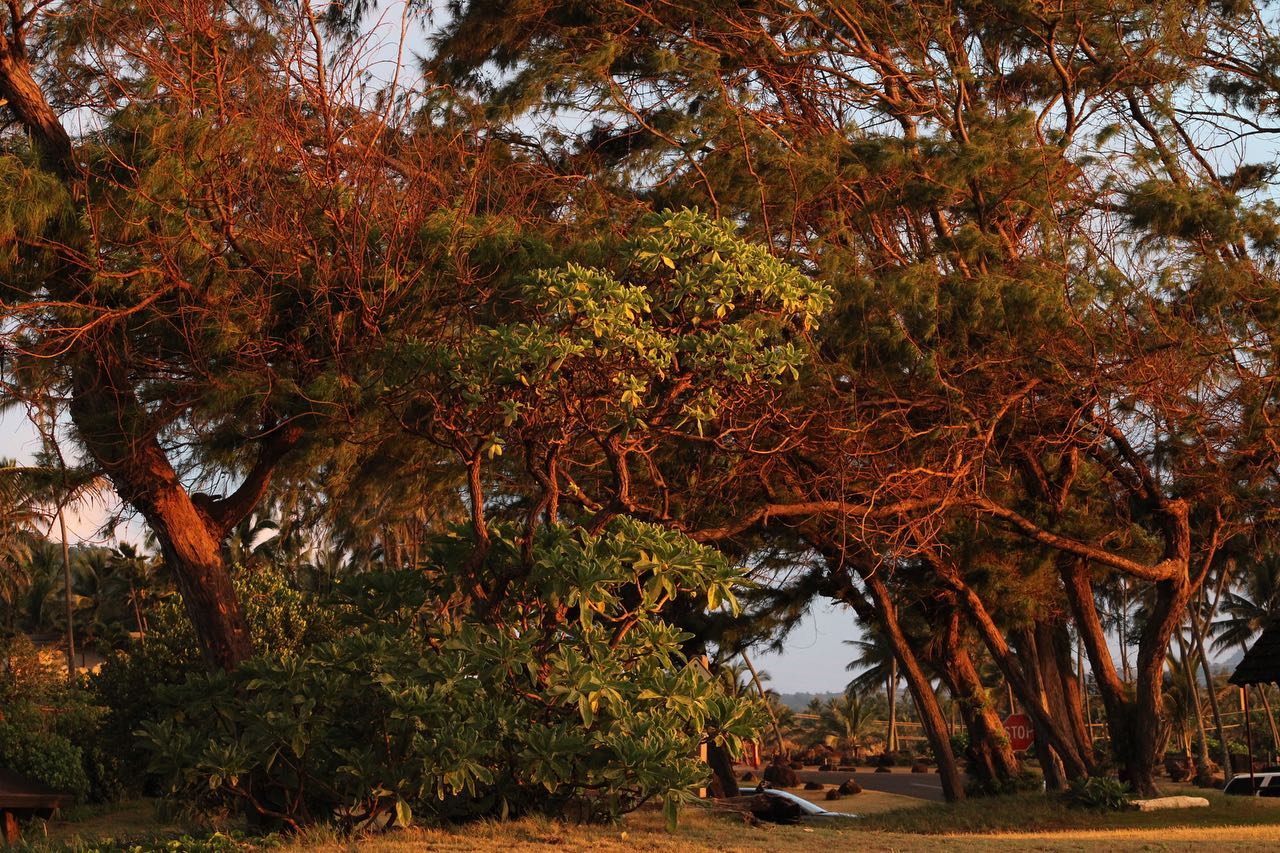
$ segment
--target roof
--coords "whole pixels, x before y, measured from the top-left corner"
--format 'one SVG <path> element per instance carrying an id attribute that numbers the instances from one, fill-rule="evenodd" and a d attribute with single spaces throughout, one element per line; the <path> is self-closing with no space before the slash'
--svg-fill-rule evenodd
<path id="1" fill-rule="evenodd" d="M 43 809 L 60 808 L 71 803 L 72 797 L 68 794 L 58 792 L 47 786 L 4 768 L 0 768 L 0 809 Z"/>
<path id="2" fill-rule="evenodd" d="M 1273 619 L 1264 629 L 1259 637 L 1245 653 L 1229 680 L 1230 683 L 1241 686 L 1255 684 L 1280 683 L 1280 620 Z"/>

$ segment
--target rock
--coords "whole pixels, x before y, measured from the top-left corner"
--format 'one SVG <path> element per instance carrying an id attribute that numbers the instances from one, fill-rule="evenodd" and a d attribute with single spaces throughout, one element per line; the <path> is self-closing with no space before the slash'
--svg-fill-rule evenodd
<path id="1" fill-rule="evenodd" d="M 838 788 L 834 789 L 842 795 L 855 795 L 861 793 L 863 789 L 854 779 L 847 779 Z"/>
<path id="2" fill-rule="evenodd" d="M 890 773 L 891 771 L 890 767 L 886 765 L 881 765 L 876 768 L 874 772 L 879 773 Z"/>
<path id="3" fill-rule="evenodd" d="M 1210 804 L 1208 799 L 1201 797 L 1188 796 L 1182 795 L 1132 801 L 1132 806 L 1138 810 L 1145 812 L 1169 809 L 1208 807 Z"/>
<path id="4" fill-rule="evenodd" d="M 918 761 L 912 764 L 911 773 L 929 773 L 929 767 L 925 762 Z"/>
<path id="5" fill-rule="evenodd" d="M 805 782 L 803 788 L 807 791 L 819 791 L 824 790 L 825 786 L 823 784 L 816 782 Z"/>
<path id="6" fill-rule="evenodd" d="M 835 771 L 840 772 L 855 772 L 857 768 L 855 765 L 850 764 L 838 765 Z"/>
<path id="7" fill-rule="evenodd" d="M 837 772 L 837 765 L 828 762 L 819 766 L 818 770 L 822 772 Z"/>
<path id="8" fill-rule="evenodd" d="M 741 777 L 741 781 L 747 782 L 756 780 L 756 775 L 751 771 L 746 771 Z"/>
<path id="9" fill-rule="evenodd" d="M 825 795 L 825 799 L 829 801 L 840 800 L 844 795 L 836 788 L 828 789 Z"/>
<path id="10" fill-rule="evenodd" d="M 798 787 L 800 783 L 795 770 L 786 764 L 775 762 L 766 767 L 762 775 L 763 780 L 776 788 L 789 788 Z"/>
<path id="11" fill-rule="evenodd" d="M 793 824 L 799 822 L 804 813 L 799 805 L 779 797 L 760 794 L 750 798 L 748 809 L 755 818 L 767 822 L 783 824 Z"/>
<path id="12" fill-rule="evenodd" d="M 799 761 L 792 761 L 789 766 L 794 770 L 803 770 L 805 766 L 803 762 Z"/>

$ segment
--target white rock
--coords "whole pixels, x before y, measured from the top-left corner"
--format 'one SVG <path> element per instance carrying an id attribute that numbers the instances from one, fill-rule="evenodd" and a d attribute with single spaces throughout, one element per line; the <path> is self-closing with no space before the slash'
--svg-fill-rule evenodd
<path id="1" fill-rule="evenodd" d="M 1207 807 L 1210 805 L 1208 799 L 1202 797 L 1188 796 L 1170 796 L 1158 798 L 1132 801 L 1132 805 L 1140 811 L 1145 812 L 1169 809 Z"/>

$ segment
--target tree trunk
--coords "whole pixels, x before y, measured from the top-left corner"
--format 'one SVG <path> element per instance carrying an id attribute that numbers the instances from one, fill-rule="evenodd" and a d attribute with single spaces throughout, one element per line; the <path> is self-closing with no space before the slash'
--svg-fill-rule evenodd
<path id="1" fill-rule="evenodd" d="M 897 750 L 896 699 L 897 665 L 896 659 L 890 659 L 890 670 L 887 682 L 888 726 L 887 749 L 892 752 Z"/>
<path id="2" fill-rule="evenodd" d="M 1160 745 L 1160 711 L 1164 654 L 1192 592 L 1187 577 L 1156 582 L 1156 600 L 1143 631 L 1135 673 L 1136 685 L 1135 695 L 1131 700 L 1116 670 L 1096 608 L 1088 564 L 1078 560 L 1062 566 L 1064 587 L 1086 650 L 1104 706 L 1109 737 L 1121 777 L 1140 796 L 1157 796 L 1154 773 Z"/>
<path id="3" fill-rule="evenodd" d="M 940 579 L 956 593 L 971 622 L 1014 691 L 1049 746 L 1053 748 L 1063 760 L 1067 775 L 1071 778 L 1088 775 L 1092 768 L 1074 747 L 1070 734 L 1057 724 L 1050 714 L 1038 683 L 1038 670 L 1033 665 L 1023 672 L 1002 634 L 979 597 L 963 580 L 954 565 L 936 557 L 931 561 Z"/>
<path id="4" fill-rule="evenodd" d="M 961 637 L 959 612 L 953 607 L 945 622 L 946 626 L 938 644 L 938 669 L 943 675 L 959 708 L 969 736 L 970 774 L 981 789 L 992 794 L 1007 792 L 1022 774 L 1022 767 L 1009 743 L 1008 738 L 990 695 L 982 684 L 977 668 Z"/>
<path id="5" fill-rule="evenodd" d="M 830 585 L 826 594 L 851 606 L 864 622 L 878 624 L 889 642 L 915 704 L 921 723 L 938 765 L 938 773 L 945 799 L 949 802 L 964 800 L 965 796 L 960 770 L 951 747 L 946 722 L 931 683 L 924 673 L 897 619 L 896 608 L 882 580 L 875 573 L 858 569 L 873 600 L 869 603 L 844 577 Z M 844 565 L 843 553 L 837 552 L 828 555 L 828 560 L 838 569 Z"/>
<path id="6" fill-rule="evenodd" d="M 728 752 L 716 740 L 709 740 L 707 744 L 707 757 L 708 763 L 712 770 L 719 789 L 716 793 L 721 797 L 737 797 L 740 793 L 739 787 Z"/>

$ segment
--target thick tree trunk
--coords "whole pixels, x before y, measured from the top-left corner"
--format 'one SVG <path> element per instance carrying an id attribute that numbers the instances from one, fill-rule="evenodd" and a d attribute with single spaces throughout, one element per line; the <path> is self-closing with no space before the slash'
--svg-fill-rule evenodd
<path id="1" fill-rule="evenodd" d="M 970 775 L 981 789 L 989 793 L 1001 793 L 1010 789 L 1022 774 L 1022 767 L 1009 743 L 1008 738 L 990 695 L 982 684 L 975 664 L 961 637 L 959 612 L 953 608 L 946 620 L 946 626 L 936 647 L 938 668 L 957 702 L 969 736 Z"/>
<path id="2" fill-rule="evenodd" d="M 220 547 L 229 524 L 215 522 L 209 511 L 210 501 L 203 508 L 190 496 L 154 437 L 147 432 L 130 389 L 115 380 L 124 371 L 108 369 L 101 354 L 96 363 L 82 365 L 74 375 L 70 412 L 83 444 L 112 481 L 119 496 L 142 515 L 155 534 L 167 565 L 171 568 L 206 661 L 211 668 L 231 669 L 252 655 L 252 642 Z"/>
<path id="3" fill-rule="evenodd" d="M 939 578 L 954 591 L 974 627 L 1036 726 L 1037 733 L 1043 735 L 1044 741 L 1057 752 L 1063 761 L 1067 776 L 1071 778 L 1088 775 L 1092 768 L 1074 746 L 1070 733 L 1063 729 L 1050 714 L 1039 685 L 1038 670 L 1032 666 L 1023 671 L 1004 637 L 979 597 L 963 580 L 955 567 L 942 559 L 933 559 L 933 564 Z"/>
<path id="4" fill-rule="evenodd" d="M 716 741 L 712 740 L 707 743 L 707 758 L 714 775 L 717 789 L 715 793 L 720 797 L 737 797 L 740 793 L 739 787 L 728 752 Z"/>
<path id="5" fill-rule="evenodd" d="M 964 799 L 964 790 L 960 771 L 951 747 L 946 721 L 932 686 L 919 664 L 897 619 L 896 608 L 882 580 L 871 572 L 863 576 L 880 622 L 894 649 L 898 662 L 912 695 L 926 735 L 938 763 L 938 771 L 944 794 L 949 803 Z"/>
<path id="6" fill-rule="evenodd" d="M 1191 585 L 1185 577 L 1155 583 L 1156 600 L 1143 630 L 1135 670 L 1135 693 L 1131 700 L 1116 670 L 1096 609 L 1088 565 L 1082 561 L 1075 561 L 1062 569 L 1065 590 L 1085 646 L 1104 707 L 1111 746 L 1123 780 L 1140 796 L 1154 796 L 1158 793 L 1155 783 L 1155 768 L 1160 756 L 1160 711 L 1164 658 L 1174 630 L 1190 597 Z"/>

